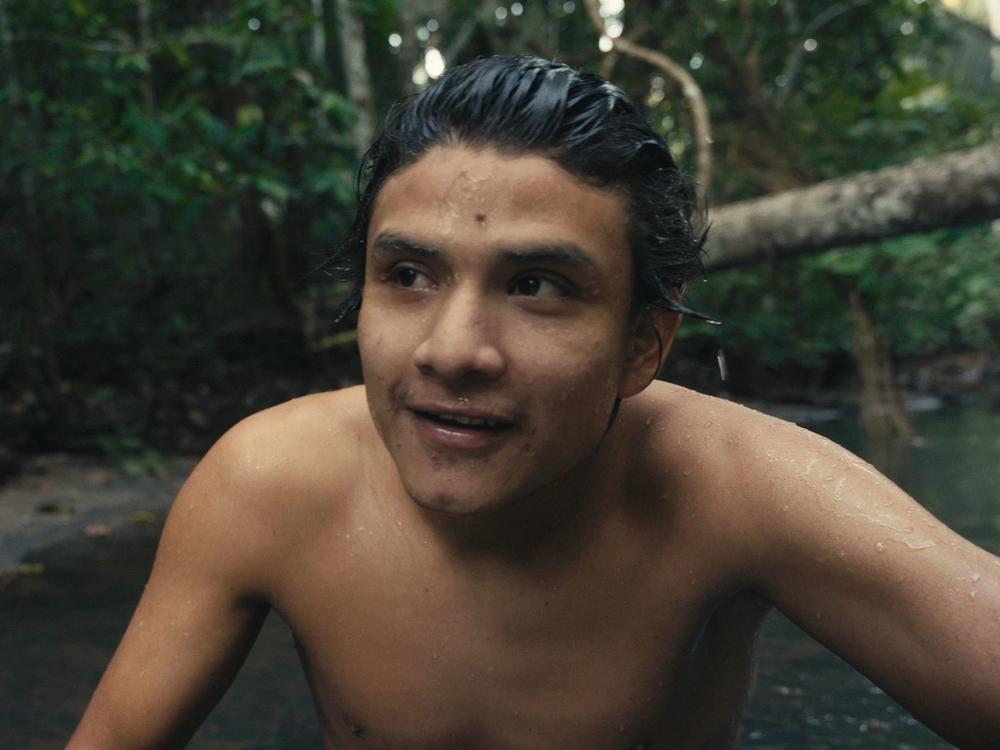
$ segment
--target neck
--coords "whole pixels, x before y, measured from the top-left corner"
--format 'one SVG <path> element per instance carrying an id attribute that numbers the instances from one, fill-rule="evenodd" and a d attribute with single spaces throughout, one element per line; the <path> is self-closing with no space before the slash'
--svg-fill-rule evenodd
<path id="1" fill-rule="evenodd" d="M 618 441 L 610 428 L 592 452 L 566 474 L 528 494 L 511 499 L 498 508 L 483 513 L 455 514 L 423 508 L 413 503 L 421 519 L 445 547 L 469 564 L 479 561 L 511 567 L 532 567 L 576 559 L 576 553 L 598 527 L 620 491 L 621 481 L 612 467 L 623 465 L 616 458 Z"/>

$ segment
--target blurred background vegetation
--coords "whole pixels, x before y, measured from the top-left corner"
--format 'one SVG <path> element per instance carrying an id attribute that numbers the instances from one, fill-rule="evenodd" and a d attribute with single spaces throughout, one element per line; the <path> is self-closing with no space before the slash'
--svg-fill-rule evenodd
<path id="1" fill-rule="evenodd" d="M 335 324 L 332 314 L 341 292 L 317 269 L 352 218 L 358 151 L 392 103 L 456 64 L 484 55 L 513 52 L 552 57 L 608 76 L 645 106 L 687 172 L 698 170 L 692 110 L 679 85 L 659 68 L 615 50 L 588 16 L 583 0 L 357 0 L 175 0 L 72 0 L 56 3 L 0 1 L 0 270 L 0 440 L 8 451 L 98 450 L 111 456 L 200 451 L 242 415 L 295 395 L 360 380 L 350 321 Z M 665 3 L 601 0 L 606 33 L 669 56 L 698 83 L 712 121 L 714 166 L 707 190 L 713 207 L 996 140 L 1000 134 L 1000 10 L 994 0 L 677 0 Z M 721 389 L 716 362 L 720 348 L 728 361 L 728 392 L 746 398 L 839 401 L 856 390 L 859 303 L 896 366 L 918 387 L 920 367 L 934 361 L 995 362 L 1000 328 L 1000 233 L 988 225 L 904 236 L 870 245 L 711 273 L 688 293 L 691 305 L 720 315 L 725 326 L 685 325 L 667 376 L 709 391 Z"/>

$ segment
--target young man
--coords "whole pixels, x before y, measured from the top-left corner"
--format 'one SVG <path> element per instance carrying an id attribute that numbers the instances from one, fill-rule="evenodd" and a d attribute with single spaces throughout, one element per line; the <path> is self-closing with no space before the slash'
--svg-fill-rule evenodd
<path id="1" fill-rule="evenodd" d="M 1000 561 L 954 534 L 863 461 L 807 431 L 726 402 L 654 381 L 685 310 L 678 302 L 683 282 L 700 267 L 689 194 L 663 142 L 617 88 L 562 65 L 524 58 L 494 58 L 457 68 L 394 113 L 368 158 L 371 175 L 352 233 L 334 265 L 353 279 L 365 386 L 302 398 L 252 416 L 224 436 L 194 471 L 172 509 L 143 599 L 70 745 L 73 750 L 178 747 L 188 738 L 236 673 L 270 607 L 276 609 L 294 632 L 317 703 L 327 748 L 731 748 L 753 674 L 754 640 L 762 617 L 772 604 L 879 684 L 921 720 L 962 748 L 1000 747 Z"/>

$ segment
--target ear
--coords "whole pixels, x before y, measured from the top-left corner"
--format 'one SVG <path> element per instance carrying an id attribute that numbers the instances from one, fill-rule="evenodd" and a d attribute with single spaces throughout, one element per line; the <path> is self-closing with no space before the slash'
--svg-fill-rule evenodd
<path id="1" fill-rule="evenodd" d="M 633 319 L 619 396 L 625 398 L 635 395 L 645 389 L 656 377 L 666 360 L 681 323 L 682 316 L 678 313 L 657 309 L 644 309 L 636 312 Z"/>

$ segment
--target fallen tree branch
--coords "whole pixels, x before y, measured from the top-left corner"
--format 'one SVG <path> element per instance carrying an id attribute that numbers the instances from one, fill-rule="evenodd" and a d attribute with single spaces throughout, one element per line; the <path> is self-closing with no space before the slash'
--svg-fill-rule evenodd
<path id="1" fill-rule="evenodd" d="M 762 260 L 775 259 L 865 243 L 896 236 L 979 223 L 1000 218 L 1000 142 L 958 152 L 819 183 L 811 186 L 720 207 L 712 211 L 705 269 L 713 270 L 748 265 Z"/>

